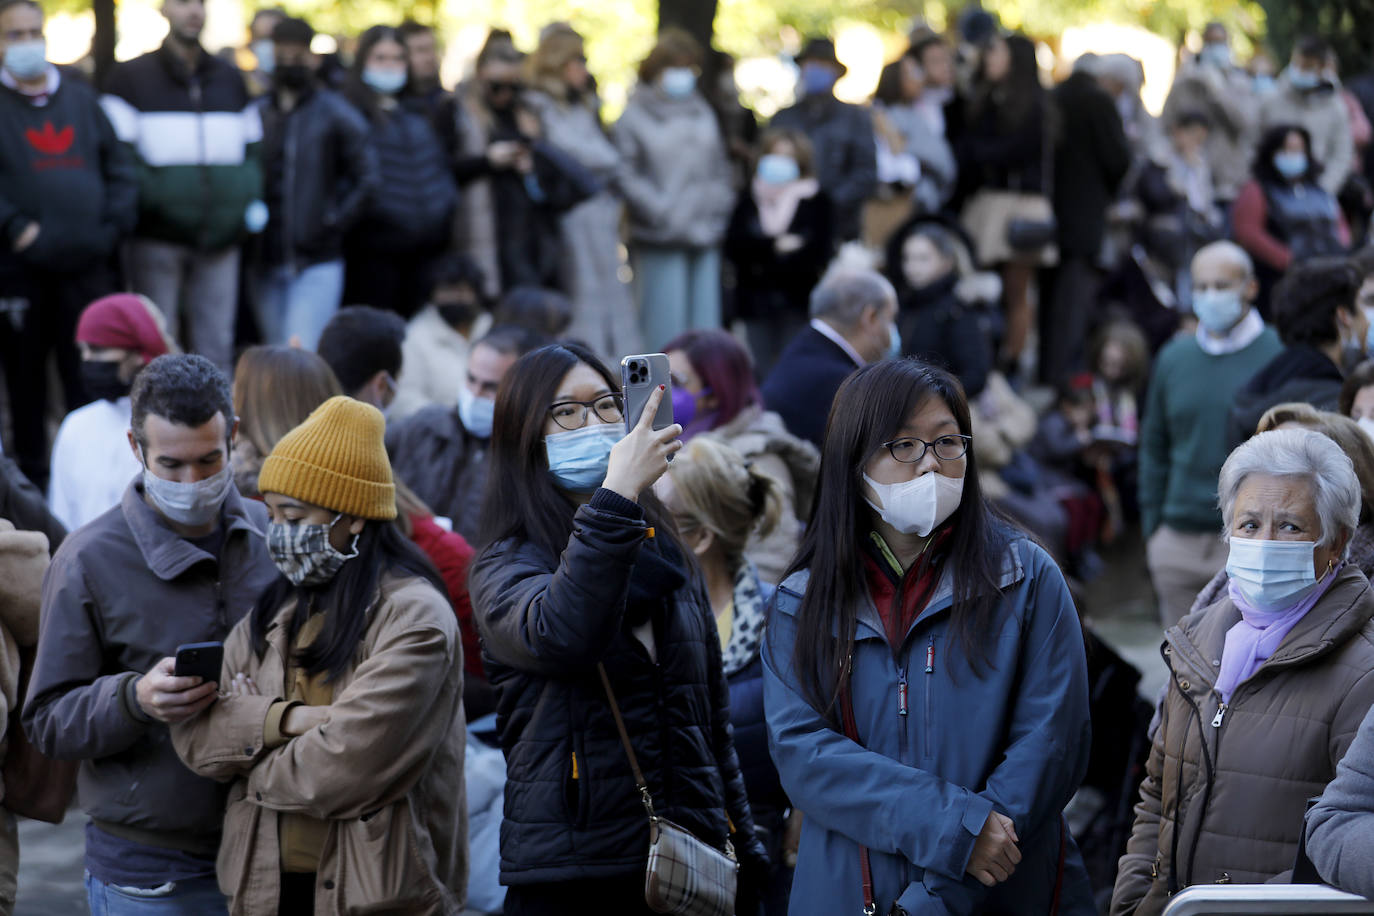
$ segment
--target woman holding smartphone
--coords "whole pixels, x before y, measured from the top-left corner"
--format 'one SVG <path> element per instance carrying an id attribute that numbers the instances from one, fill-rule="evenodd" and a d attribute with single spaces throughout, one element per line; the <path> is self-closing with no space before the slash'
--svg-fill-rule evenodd
<path id="1" fill-rule="evenodd" d="M 992 516 L 980 490 L 967 402 L 960 384 L 947 372 L 914 360 L 873 363 L 850 376 L 835 397 L 824 444 L 816 506 L 789 576 L 780 585 L 765 635 L 765 705 L 774 759 L 790 802 L 806 813 L 791 899 L 791 916 L 852 912 L 952 914 L 1096 913 L 1086 872 L 1060 814 L 1085 773 L 1089 750 L 1089 711 L 1084 643 L 1075 609 L 1061 573 L 1042 548 Z"/>
<path id="2" fill-rule="evenodd" d="M 231 899 L 231 915 L 388 912 L 447 914 L 461 909 L 468 875 L 463 763 L 466 735 L 461 701 L 463 660 L 457 626 L 436 571 L 398 529 L 395 489 L 383 440 L 384 420 L 378 409 L 340 395 L 328 400 L 276 444 L 260 471 L 259 486 L 269 510 L 268 549 L 282 575 L 225 641 L 222 682 L 229 692 L 199 716 L 173 729 L 175 748 L 191 770 L 231 785 L 217 869 L 221 888 Z"/>
<path id="3" fill-rule="evenodd" d="M 605 670 L 657 812 L 720 851 L 732 842 L 746 877 L 766 874 L 766 856 L 755 833 L 729 725 L 729 698 L 716 626 L 698 574 L 651 489 L 681 445 L 678 424 L 655 431 L 652 421 L 665 392 L 655 389 L 627 435 L 619 382 L 593 354 L 576 344 L 560 344 L 527 353 L 507 372 L 497 397 L 483 532 L 488 542 L 473 566 L 470 583 L 488 674 L 497 696 L 498 728 L 508 766 L 501 848 L 501 883 L 508 885 L 506 916 L 650 913 L 643 897 L 649 825 L 600 675 Z"/>

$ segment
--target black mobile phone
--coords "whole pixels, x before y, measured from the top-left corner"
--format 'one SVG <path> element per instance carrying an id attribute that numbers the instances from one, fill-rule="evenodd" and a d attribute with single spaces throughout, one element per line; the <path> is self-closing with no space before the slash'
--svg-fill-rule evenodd
<path id="1" fill-rule="evenodd" d="M 175 677 L 200 677 L 205 682 L 220 682 L 223 659 L 223 644 L 219 642 L 204 642 L 182 645 L 177 648 L 175 658 Z"/>
<path id="2" fill-rule="evenodd" d="M 653 429 L 660 430 L 674 424 L 670 363 L 666 355 L 661 353 L 626 356 L 621 362 L 622 386 L 625 400 L 624 421 L 627 433 L 639 422 L 646 403 L 655 389 L 662 385 L 665 389 L 652 424 Z"/>

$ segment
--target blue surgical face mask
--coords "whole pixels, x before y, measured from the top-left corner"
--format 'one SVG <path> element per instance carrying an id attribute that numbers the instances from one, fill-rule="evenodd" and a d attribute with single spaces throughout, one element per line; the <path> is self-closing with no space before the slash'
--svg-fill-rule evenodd
<path id="1" fill-rule="evenodd" d="M 888 351 L 886 355 L 888 359 L 895 359 L 901 357 L 902 343 L 899 329 L 895 321 L 889 325 L 889 342 Z"/>
<path id="2" fill-rule="evenodd" d="M 691 96 L 696 87 L 697 78 L 695 73 L 691 68 L 683 67 L 671 67 L 665 69 L 661 74 L 659 83 L 664 93 L 670 98 L 681 99 Z"/>
<path id="3" fill-rule="evenodd" d="M 1274 155 L 1273 162 L 1275 168 L 1282 177 L 1289 180 L 1294 180 L 1302 177 L 1307 173 L 1309 166 L 1308 156 L 1304 153 L 1298 152 L 1279 152 Z"/>
<path id="4" fill-rule="evenodd" d="M 1374 356 L 1374 307 L 1361 307 L 1369 324 L 1369 328 L 1366 335 L 1365 344 L 1365 356 Z"/>
<path id="5" fill-rule="evenodd" d="M 261 73 L 269 75 L 273 73 L 275 62 L 275 47 L 272 39 L 260 39 L 252 42 L 250 48 L 257 62 L 258 69 Z"/>
<path id="6" fill-rule="evenodd" d="M 758 178 L 766 184 L 775 185 L 787 184 L 800 179 L 800 169 L 797 160 L 789 156 L 770 153 L 760 157 L 756 172 Z"/>
<path id="7" fill-rule="evenodd" d="M 1215 335 L 1224 334 L 1236 325 L 1246 313 L 1248 308 L 1242 297 L 1240 289 L 1222 289 L 1200 290 L 1193 292 L 1193 311 L 1204 330 Z"/>
<path id="8" fill-rule="evenodd" d="M 1281 611 L 1296 606 L 1315 589 L 1319 581 L 1315 575 L 1314 542 L 1302 541 L 1276 541 L 1231 537 L 1226 572 L 1246 601 L 1257 610 L 1267 612 Z"/>
<path id="9" fill-rule="evenodd" d="M 1232 55 L 1229 45 L 1225 43 L 1210 43 L 1205 45 L 1199 53 L 1199 62 L 1219 67 L 1229 67 L 1232 62 Z"/>
<path id="10" fill-rule="evenodd" d="M 1256 92 L 1262 94 L 1267 93 L 1273 90 L 1275 84 L 1275 80 L 1273 76 L 1269 74 L 1256 74 L 1253 78 L 1253 85 Z"/>
<path id="11" fill-rule="evenodd" d="M 365 67 L 361 76 L 363 82 L 378 93 L 385 95 L 393 95 L 397 93 L 404 87 L 407 77 L 407 72 L 403 69 Z"/>
<path id="12" fill-rule="evenodd" d="M 476 396 L 464 385 L 459 389 L 458 404 L 459 417 L 465 429 L 475 437 L 485 439 L 491 437 L 494 420 L 494 399 Z"/>
<path id="13" fill-rule="evenodd" d="M 829 94 L 838 79 L 836 72 L 828 66 L 813 62 L 806 62 L 801 67 L 801 86 L 805 95 Z"/>
<path id="14" fill-rule="evenodd" d="M 593 424 L 577 430 L 559 432 L 545 437 L 546 452 L 551 476 L 560 488 L 574 493 L 587 494 L 594 492 L 605 481 L 611 449 L 623 436 L 623 428 L 617 424 Z"/>
<path id="15" fill-rule="evenodd" d="M 1288 72 L 1288 83 L 1298 90 L 1309 90 L 1317 88 L 1323 82 L 1320 74 L 1289 66 Z"/>
<path id="16" fill-rule="evenodd" d="M 4 51 L 3 67 L 19 80 L 34 80 L 46 73 L 46 45 L 43 39 L 11 43 Z"/>

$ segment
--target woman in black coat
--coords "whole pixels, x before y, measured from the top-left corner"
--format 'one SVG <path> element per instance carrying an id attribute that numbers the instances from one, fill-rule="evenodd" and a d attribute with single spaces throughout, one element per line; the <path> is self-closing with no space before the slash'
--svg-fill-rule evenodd
<path id="1" fill-rule="evenodd" d="M 587 349 L 567 343 L 541 348 L 522 357 L 507 374 L 497 398 L 482 535 L 489 541 L 472 568 L 470 584 L 487 672 L 497 696 L 497 726 L 508 769 L 501 840 L 500 882 L 509 886 L 505 914 L 648 914 L 643 885 L 650 827 L 600 677 L 606 672 L 658 813 L 719 850 L 732 843 L 747 874 L 764 872 L 768 859 L 756 835 L 730 730 L 728 691 L 716 628 L 697 570 L 650 489 L 680 446 L 681 427 L 651 428 L 663 390 L 653 392 L 637 425 L 625 435 L 618 381 Z"/>
<path id="2" fill-rule="evenodd" d="M 379 25 L 364 32 L 343 94 L 367 117 L 380 165 L 380 183 L 372 191 L 362 216 L 345 238 L 345 302 L 390 309 L 408 318 L 422 306 L 429 291 L 430 266 L 449 244 L 459 191 L 443 144 L 433 127 L 422 101 L 400 95 L 408 83 L 405 46 L 394 29 Z"/>
<path id="3" fill-rule="evenodd" d="M 795 333 L 807 322 L 809 296 L 833 255 L 835 242 L 831 201 L 819 185 L 814 173 L 811 142 L 800 131 L 780 129 L 769 131 L 761 142 L 749 191 L 740 195 L 727 231 L 723 253 L 733 268 L 735 280 L 735 314 L 744 320 L 757 371 L 762 378 Z"/>

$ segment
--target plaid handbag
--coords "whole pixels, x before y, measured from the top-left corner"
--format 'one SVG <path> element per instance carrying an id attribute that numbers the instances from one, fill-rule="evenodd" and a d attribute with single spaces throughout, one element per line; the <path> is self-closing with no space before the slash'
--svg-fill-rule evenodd
<path id="1" fill-rule="evenodd" d="M 632 746 L 617 702 L 604 667 L 598 663 L 598 671 L 649 820 L 650 828 L 650 844 L 645 875 L 645 901 L 653 912 L 687 916 L 734 916 L 739 866 L 732 845 L 727 841 L 724 854 L 693 836 L 687 829 L 655 815 L 652 799 Z"/>

